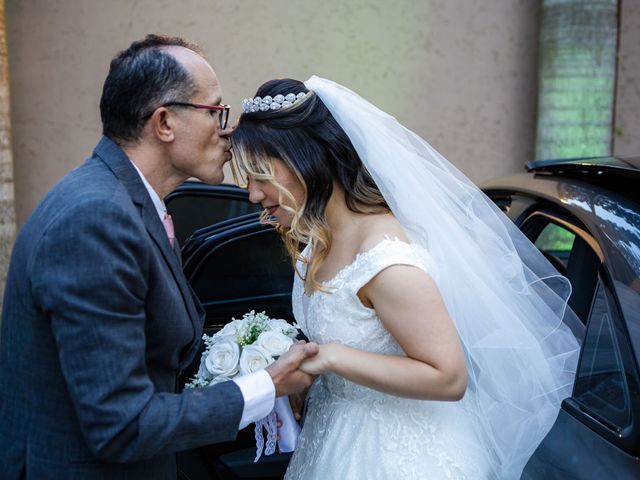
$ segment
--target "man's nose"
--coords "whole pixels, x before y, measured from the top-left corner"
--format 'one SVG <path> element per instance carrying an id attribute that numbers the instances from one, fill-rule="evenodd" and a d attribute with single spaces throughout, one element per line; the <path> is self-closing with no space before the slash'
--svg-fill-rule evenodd
<path id="1" fill-rule="evenodd" d="M 228 137 L 232 134 L 235 129 L 235 125 L 228 124 L 225 129 L 221 129 L 219 125 L 217 128 L 217 132 L 218 136 L 223 137 Z"/>

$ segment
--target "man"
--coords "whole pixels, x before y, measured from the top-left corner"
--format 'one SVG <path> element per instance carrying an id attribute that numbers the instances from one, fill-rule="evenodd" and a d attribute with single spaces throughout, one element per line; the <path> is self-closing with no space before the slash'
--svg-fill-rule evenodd
<path id="1" fill-rule="evenodd" d="M 235 438 L 238 429 L 268 414 L 276 396 L 295 392 L 310 385 L 311 378 L 298 369 L 300 362 L 317 352 L 317 344 L 298 344 L 265 371 L 211 387 L 175 393 L 178 374 L 196 357 L 204 316 L 183 275 L 162 198 L 191 175 L 211 184 L 223 181 L 223 166 L 231 157 L 226 120 L 229 108 L 221 105 L 222 91 L 215 73 L 195 47 L 178 38 L 147 36 L 113 58 L 100 104 L 104 135 L 86 164 L 71 172 L 48 194 L 26 222 L 15 243 L 5 294 L 0 351 L 0 466 L 1 478 L 176 479 L 175 451 Z"/>

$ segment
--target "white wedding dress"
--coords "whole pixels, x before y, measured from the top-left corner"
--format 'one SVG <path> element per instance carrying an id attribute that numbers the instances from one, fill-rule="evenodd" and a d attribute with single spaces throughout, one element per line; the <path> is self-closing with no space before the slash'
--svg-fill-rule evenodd
<path id="1" fill-rule="evenodd" d="M 334 374 L 326 374 L 316 379 L 309 393 L 302 433 L 284 479 L 350 479 L 385 479 L 392 480 L 429 479 L 433 480 L 456 479 L 491 479 L 496 477 L 490 466 L 496 464 L 480 446 L 481 429 L 475 425 L 467 397 L 458 402 L 426 401 L 401 398 L 359 385 Z M 413 265 L 433 275 L 435 263 L 423 247 L 387 238 L 368 251 L 359 254 L 352 263 L 340 270 L 334 278 L 323 284 L 333 293 L 315 292 L 310 298 L 305 295 L 303 281 L 296 275 L 293 288 L 293 310 L 297 323 L 311 341 L 321 343 L 339 343 L 363 350 L 388 355 L 405 355 L 401 347 L 383 325 L 374 310 L 363 306 L 356 293 L 377 274 L 391 265 Z M 299 262 L 298 269 L 304 276 L 305 266 Z M 424 312 L 425 321 L 429 321 L 429 312 Z"/>

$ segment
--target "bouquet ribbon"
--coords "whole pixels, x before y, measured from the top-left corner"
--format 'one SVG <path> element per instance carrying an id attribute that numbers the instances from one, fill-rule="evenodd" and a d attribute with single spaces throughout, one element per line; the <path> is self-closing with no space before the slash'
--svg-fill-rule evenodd
<path id="1" fill-rule="evenodd" d="M 294 450 L 301 429 L 294 417 L 288 398 L 288 397 L 276 397 L 274 409 L 268 416 L 256 422 L 255 427 L 256 451 L 256 456 L 254 462 L 258 461 L 264 451 L 265 455 L 270 455 L 275 453 L 277 434 L 281 439 L 277 442 L 280 452 L 290 452 Z M 276 426 L 276 417 L 281 421 L 282 425 L 279 429 Z M 267 432 L 266 445 L 263 433 L 263 428 Z"/>

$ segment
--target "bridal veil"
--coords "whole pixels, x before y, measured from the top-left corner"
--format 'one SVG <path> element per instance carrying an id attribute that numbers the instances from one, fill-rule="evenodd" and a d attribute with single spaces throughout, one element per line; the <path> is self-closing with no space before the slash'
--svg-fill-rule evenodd
<path id="1" fill-rule="evenodd" d="M 331 81 L 314 76 L 304 84 L 318 95 L 347 134 L 396 217 L 404 227 L 412 241 L 425 247 L 438 264 L 432 274 L 459 333 L 466 356 L 469 378 L 465 401 L 478 426 L 480 438 L 500 479 L 518 479 L 527 461 L 554 423 L 562 400 L 571 394 L 580 345 L 566 323 L 577 321 L 566 303 L 571 291 L 570 285 L 505 215 L 468 179 L 425 141 L 352 91 Z"/>

